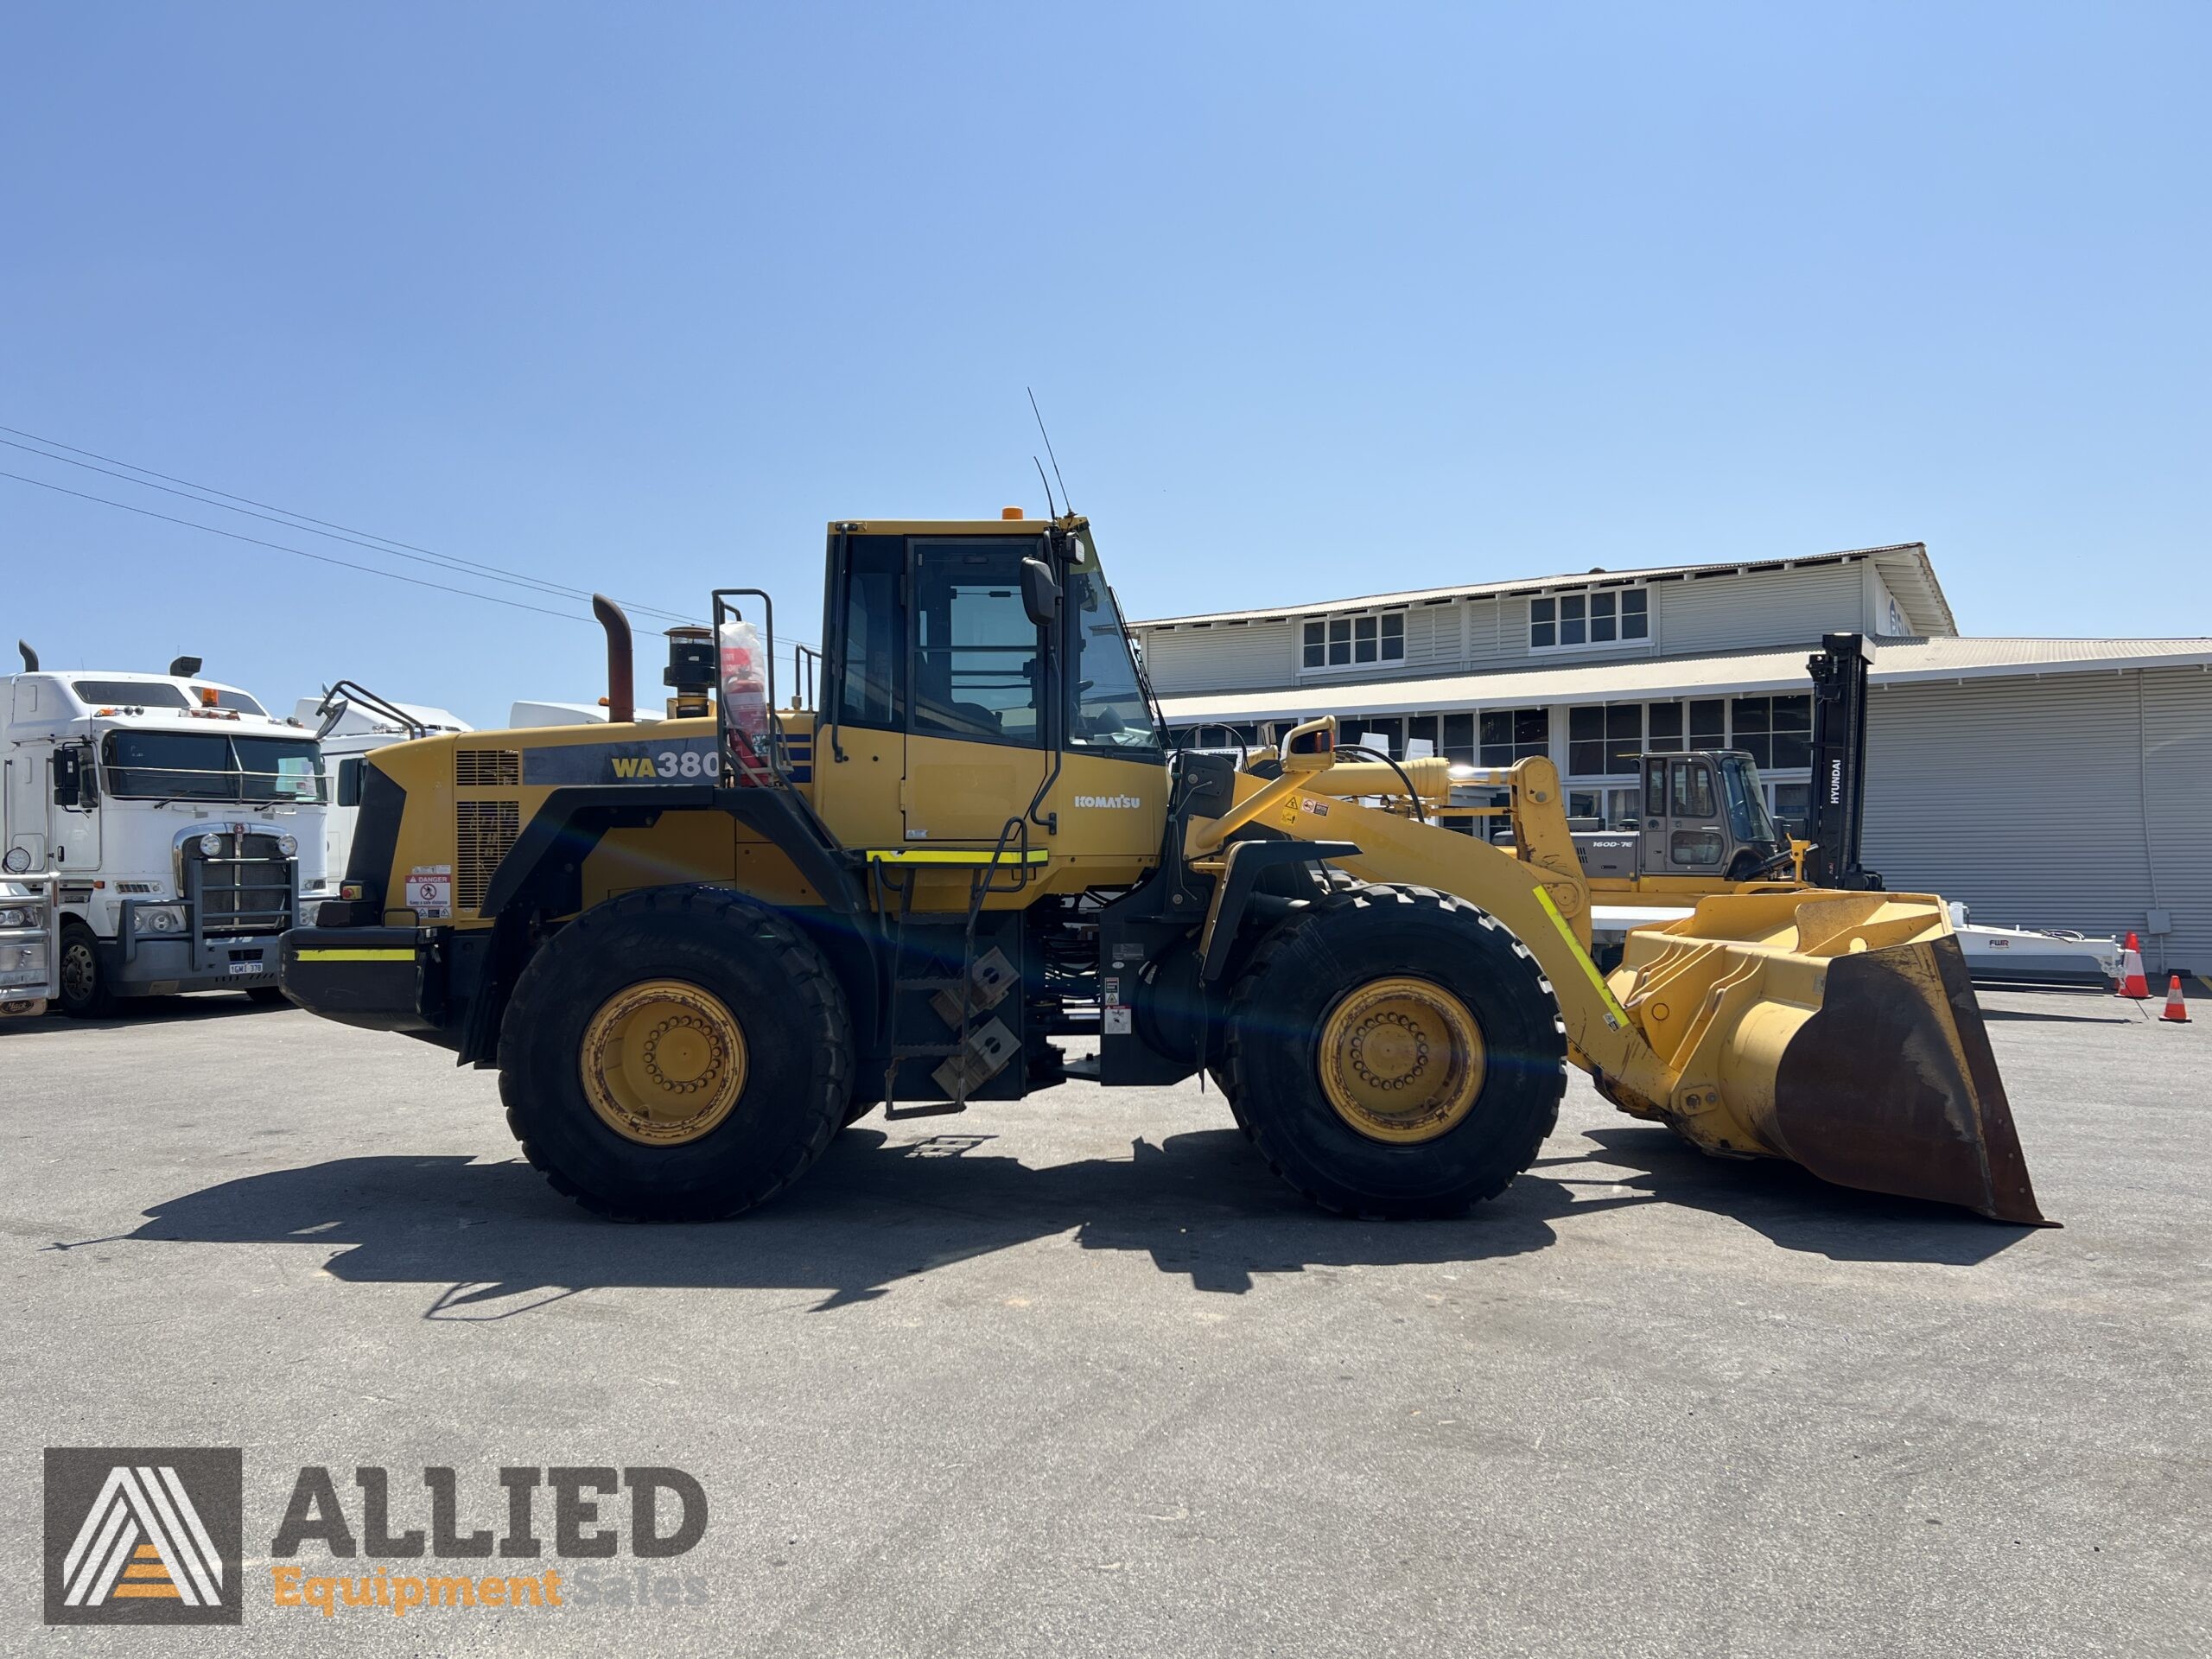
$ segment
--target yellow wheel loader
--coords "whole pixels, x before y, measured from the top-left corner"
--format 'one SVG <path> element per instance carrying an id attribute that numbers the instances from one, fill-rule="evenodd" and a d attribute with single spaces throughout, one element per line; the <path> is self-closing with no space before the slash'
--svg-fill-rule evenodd
<path id="1" fill-rule="evenodd" d="M 1614 1103 L 1721 1156 L 1788 1158 L 1840 1184 L 1955 1203 L 2008 1222 L 2041 1221 L 1985 1031 L 1941 901 L 1911 893 L 1805 892 L 1711 898 L 1685 920 L 1637 934 L 1610 982 L 1589 958 L 1590 897 L 1548 762 L 1525 760 L 1510 774 L 1516 846 L 1509 852 L 1428 821 L 1452 788 L 1448 763 L 1339 759 L 1332 719 L 1301 726 L 1264 758 L 1173 755 L 1084 518 L 972 522 L 842 522 L 830 525 L 818 707 L 777 707 L 771 611 L 756 589 L 717 592 L 714 629 L 671 632 L 670 720 L 635 723 L 627 623 L 607 605 L 610 723 L 428 738 L 369 755 L 343 897 L 283 940 L 283 982 L 294 1001 L 334 1020 L 418 1036 L 498 1072 L 512 1129 L 555 1186 L 609 1216 L 696 1219 L 735 1215 L 794 1181 L 855 1116 L 953 1111 L 1085 1077 L 1108 1086 L 1166 1084 L 1208 1071 L 1260 1154 L 1319 1205 L 1368 1217 L 1450 1215 L 1503 1190 L 1552 1130 L 1570 1060 Z M 1096 1037 L 1096 1052 L 1070 1061 L 1063 1037 Z"/>

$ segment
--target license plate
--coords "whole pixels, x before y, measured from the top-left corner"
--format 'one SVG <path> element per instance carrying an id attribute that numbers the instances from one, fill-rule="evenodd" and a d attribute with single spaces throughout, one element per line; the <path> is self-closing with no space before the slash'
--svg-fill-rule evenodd
<path id="1" fill-rule="evenodd" d="M 228 964 L 228 971 L 231 976 L 255 975 L 265 971 L 263 964 L 257 962 L 233 962 Z"/>

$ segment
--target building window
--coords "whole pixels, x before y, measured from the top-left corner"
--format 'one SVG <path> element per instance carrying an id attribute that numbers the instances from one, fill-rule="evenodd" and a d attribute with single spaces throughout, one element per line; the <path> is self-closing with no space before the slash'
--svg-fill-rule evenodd
<path id="1" fill-rule="evenodd" d="M 1692 700 L 1688 704 L 1689 747 L 1693 749 L 1714 749 L 1725 747 L 1726 743 L 1725 701 L 1720 699 Z"/>
<path id="2" fill-rule="evenodd" d="M 1532 650 L 1562 649 L 1647 639 L 1649 636 L 1649 593 L 1641 588 L 1534 598 L 1529 604 L 1529 645 Z"/>
<path id="3" fill-rule="evenodd" d="M 1651 753 L 1679 753 L 1684 748 L 1683 709 L 1680 702 L 1649 704 L 1647 711 L 1648 734 L 1645 747 Z"/>
<path id="4" fill-rule="evenodd" d="M 1809 694 L 1737 698 L 1732 705 L 1733 747 L 1747 753 L 1763 771 L 1785 771 L 1808 768 L 1810 765 L 1811 699 Z"/>
<path id="5" fill-rule="evenodd" d="M 1640 705 L 1588 705 L 1569 709 L 1569 773 L 1576 778 L 1616 775 L 1632 776 L 1637 772 L 1642 746 L 1643 710 Z"/>
<path id="6" fill-rule="evenodd" d="M 1484 711 L 1480 717 L 1480 764 L 1485 766 L 1507 766 L 1523 758 L 1548 756 L 1549 750 L 1548 709 L 1538 708 Z"/>
<path id="7" fill-rule="evenodd" d="M 1402 612 L 1312 620 L 1302 625 L 1302 665 L 1307 669 L 1403 661 L 1405 655 L 1405 618 Z"/>
<path id="8" fill-rule="evenodd" d="M 1366 717 L 1343 722 L 1340 728 L 1339 746 L 1348 747 L 1356 744 L 1380 751 L 1395 758 L 1403 758 L 1403 721 L 1397 717 Z"/>
<path id="9" fill-rule="evenodd" d="M 1471 714 L 1450 714 L 1441 718 L 1442 741 L 1441 753 L 1451 761 L 1465 764 L 1474 764 L 1478 758 L 1475 737 L 1475 716 Z"/>

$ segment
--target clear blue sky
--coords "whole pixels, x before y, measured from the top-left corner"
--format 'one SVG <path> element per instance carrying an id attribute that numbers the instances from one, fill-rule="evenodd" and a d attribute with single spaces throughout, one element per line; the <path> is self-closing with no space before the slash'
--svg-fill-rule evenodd
<path id="1" fill-rule="evenodd" d="M 683 610 L 718 583 L 772 587 L 790 634 L 817 636 L 822 524 L 832 516 L 988 516 L 1011 501 L 1041 508 L 1025 384 L 1038 389 L 1070 484 L 1135 616 L 1571 569 L 1925 541 L 1969 632 L 2210 634 L 2212 163 L 2205 97 L 2212 7 L 2148 6 L 1094 7 L 14 6 L 0 33 L 0 423 L 425 547 Z M 342 674 L 494 724 L 513 697 L 598 695 L 596 630 L 352 574 L 0 480 L 0 626 L 64 664 L 157 668 L 175 652 L 285 702 Z M 338 556 L 412 568 L 3 449 L 0 467 Z"/>

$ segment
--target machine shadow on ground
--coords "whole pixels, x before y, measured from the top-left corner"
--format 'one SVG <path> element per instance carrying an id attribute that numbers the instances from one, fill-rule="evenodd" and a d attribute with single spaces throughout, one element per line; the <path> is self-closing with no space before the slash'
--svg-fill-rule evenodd
<path id="1" fill-rule="evenodd" d="M 156 1027 L 240 1017 L 272 1015 L 296 1011 L 290 1003 L 261 1004 L 238 994 L 211 993 L 200 995 L 130 999 L 121 1012 L 91 1018 L 73 1019 L 54 1008 L 40 1017 L 0 1019 L 0 1038 L 62 1032 L 113 1032 L 137 1027 Z"/>
<path id="2" fill-rule="evenodd" d="M 1568 1164 L 1621 1171 L 1609 1179 L 1669 1203 L 1727 1217 L 1756 1230 L 1783 1248 L 1850 1262 L 1904 1262 L 1955 1266 L 1974 1266 L 2043 1230 L 1992 1221 L 1953 1205 L 1838 1186 L 1821 1180 L 1796 1165 L 1766 1159 L 1738 1160 L 1712 1158 L 1694 1149 L 1662 1126 L 1605 1127 L 1585 1134 L 1600 1150 L 1580 1158 L 1539 1158 L 1531 1174 Z"/>
<path id="3" fill-rule="evenodd" d="M 817 1311 L 875 1299 L 901 1279 L 1069 1232 L 1084 1249 L 1140 1252 L 1199 1293 L 1243 1294 L 1262 1276 L 1349 1267 L 1465 1264 L 1537 1251 L 1558 1241 L 1560 1225 L 1619 1208 L 1665 1201 L 1736 1218 L 1782 1247 L 1833 1257 L 1972 1265 L 2032 1230 L 1997 1225 L 1948 1208 L 1831 1188 L 1785 1165 L 1715 1164 L 1658 1129 L 1604 1129 L 1588 1135 L 1597 1150 L 1543 1159 L 1501 1197 L 1459 1221 L 1376 1224 L 1319 1213 L 1275 1179 L 1235 1128 L 1205 1129 L 1134 1144 L 1132 1157 L 1032 1168 L 992 1147 L 996 1136 L 965 1133 L 899 1144 L 863 1126 L 846 1132 L 800 1185 L 779 1201 L 735 1222 L 705 1225 L 630 1225 L 597 1220 L 558 1197 L 524 1163 L 397 1155 L 346 1159 L 244 1177 L 159 1204 L 135 1231 L 97 1243 L 296 1243 L 327 1258 L 327 1271 L 341 1283 L 440 1286 L 426 1318 L 510 1318 L 581 1290 L 605 1287 L 785 1290 L 806 1294 Z"/>

